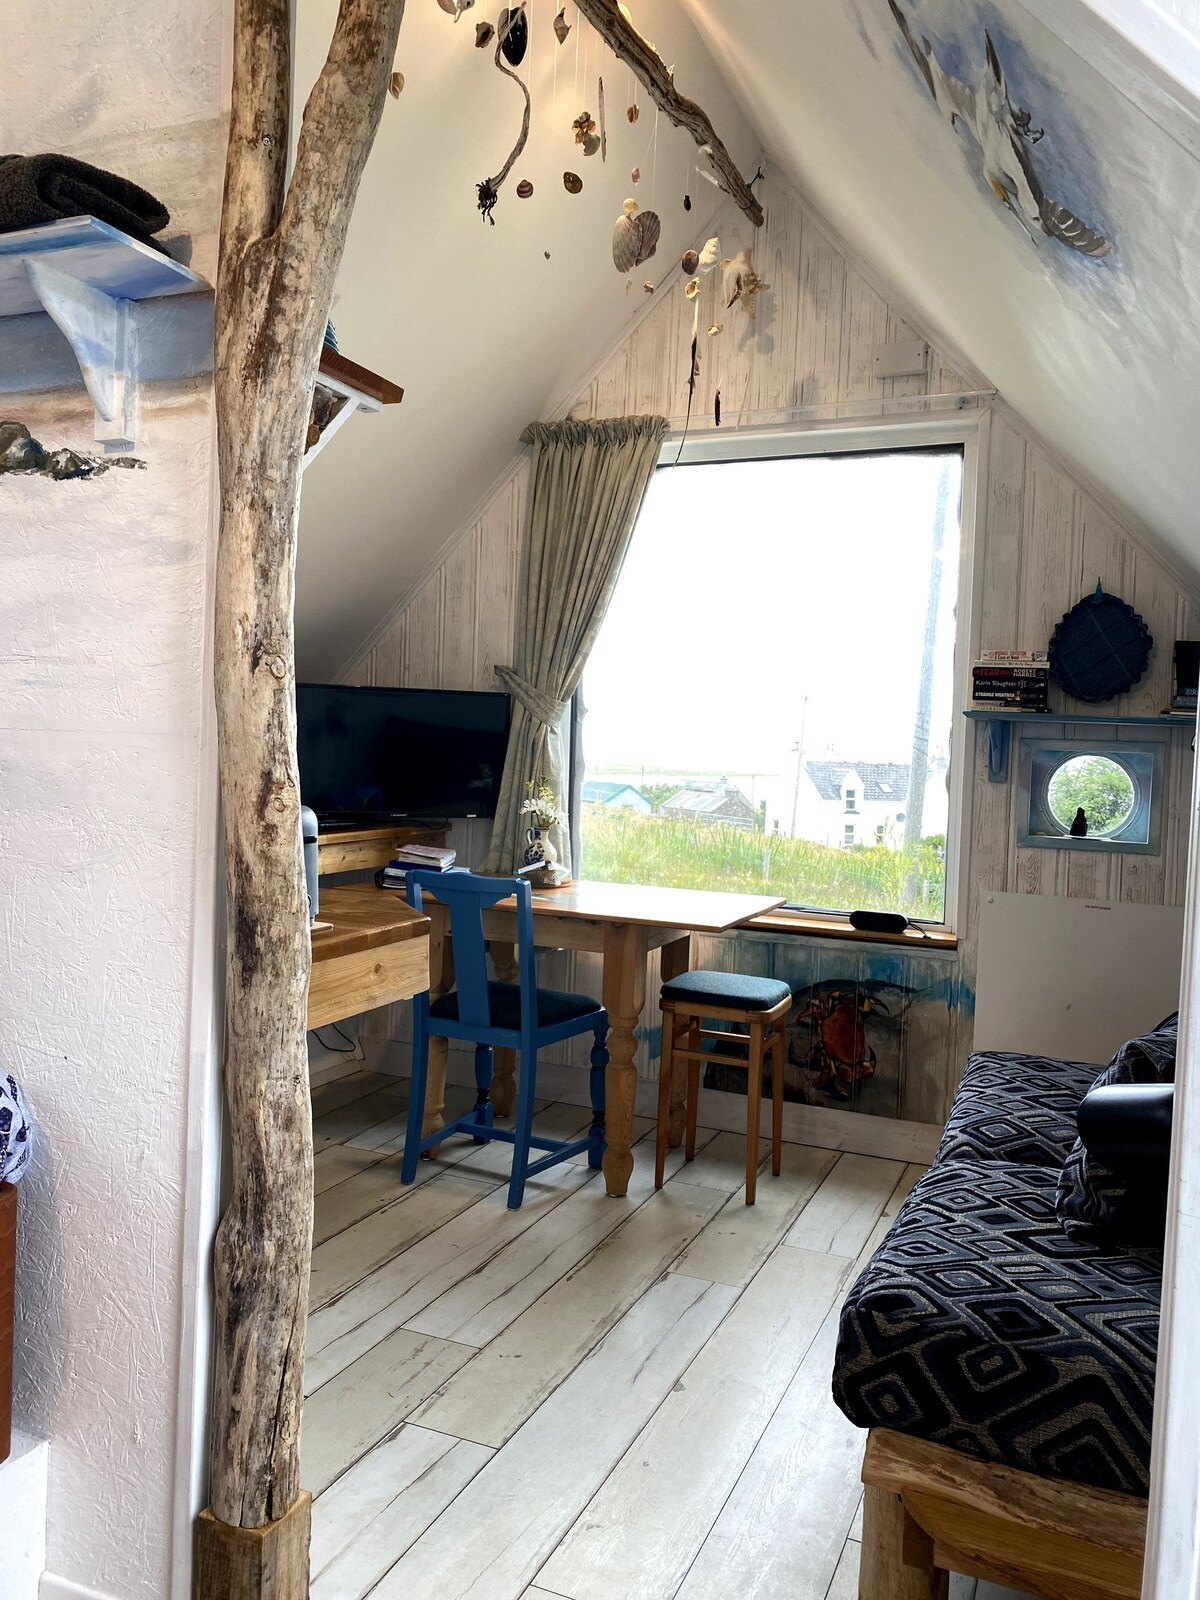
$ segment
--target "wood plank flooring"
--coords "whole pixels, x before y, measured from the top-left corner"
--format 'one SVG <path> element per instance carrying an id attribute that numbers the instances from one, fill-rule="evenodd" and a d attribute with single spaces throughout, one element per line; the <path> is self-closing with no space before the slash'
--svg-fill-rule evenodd
<path id="1" fill-rule="evenodd" d="M 407 1190 L 398 1184 L 408 1083 L 370 1073 L 351 1058 L 314 1071 L 316 1225 L 302 1445 L 303 1483 L 313 1491 L 312 1596 L 320 1600 L 695 1600 L 857 1600 L 863 1436 L 833 1407 L 828 1385 L 841 1298 L 922 1169 L 892 1161 L 785 1145 L 781 1178 L 772 1179 L 764 1141 L 756 1207 L 744 1207 L 744 1138 L 701 1129 L 694 1163 L 672 1151 L 664 1190 L 653 1191 L 653 1127 L 639 1119 L 629 1197 L 615 1201 L 582 1157 L 531 1180 L 520 1212 L 505 1208 L 509 1147 L 452 1141 Z M 587 1111 L 561 1104 L 540 1107 L 538 1129 L 566 1139 L 587 1125 Z M 1023 1600 L 1010 1592 L 956 1577 L 949 1600 Z M 462 1090 L 447 1093 L 454 1111 L 473 1097 Z"/>

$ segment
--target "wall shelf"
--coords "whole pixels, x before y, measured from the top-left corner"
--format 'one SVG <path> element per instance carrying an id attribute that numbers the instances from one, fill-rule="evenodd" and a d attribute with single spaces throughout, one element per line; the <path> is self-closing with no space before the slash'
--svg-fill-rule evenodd
<path id="1" fill-rule="evenodd" d="M 325 397 L 315 394 L 308 442 L 303 460 L 303 467 L 307 467 L 333 436 L 356 411 L 378 412 L 386 405 L 399 403 L 405 394 L 402 387 L 326 346 L 322 349 L 316 387 L 330 392 Z"/>
<path id="2" fill-rule="evenodd" d="M 989 729 L 988 768 L 989 781 L 998 783 L 1007 781 L 1011 723 L 1038 724 L 1070 723 L 1115 726 L 1164 726 L 1181 727 L 1194 733 L 1196 728 L 1196 717 L 1164 714 L 1146 715 L 1107 715 L 1093 713 L 1012 711 L 973 708 L 963 711 L 969 720 L 986 723 Z"/>
<path id="3" fill-rule="evenodd" d="M 130 306 L 139 301 L 204 292 L 210 285 L 188 267 L 91 216 L 80 216 L 0 235 L 0 318 L 20 318 L 46 312 L 69 343 L 96 413 L 95 438 L 110 452 L 128 451 L 134 447 L 137 389 L 136 355 Z"/>

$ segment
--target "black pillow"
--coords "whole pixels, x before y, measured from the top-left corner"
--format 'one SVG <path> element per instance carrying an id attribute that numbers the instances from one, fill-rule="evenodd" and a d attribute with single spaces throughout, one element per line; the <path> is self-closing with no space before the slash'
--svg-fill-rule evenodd
<path id="1" fill-rule="evenodd" d="M 1081 1140 L 1077 1139 L 1064 1163 L 1056 1191 L 1056 1211 L 1066 1231 L 1075 1237 L 1093 1230 L 1116 1231 L 1127 1197 L 1127 1184 L 1103 1164 L 1090 1157 Z M 1096 1078 L 1093 1089 L 1114 1084 L 1174 1083 L 1178 1014 L 1174 1013 L 1149 1032 L 1122 1045 L 1107 1069 Z"/>

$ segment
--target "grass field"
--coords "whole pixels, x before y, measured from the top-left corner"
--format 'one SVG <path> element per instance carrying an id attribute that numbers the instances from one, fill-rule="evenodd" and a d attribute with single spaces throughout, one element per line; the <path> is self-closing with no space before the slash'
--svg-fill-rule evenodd
<path id="1" fill-rule="evenodd" d="M 925 841 L 913 852 L 879 845 L 842 849 L 724 826 L 697 823 L 690 820 L 639 815 L 632 812 L 585 805 L 582 835 L 582 876 L 594 880 L 786 895 L 791 902 L 828 909 L 897 910 L 918 918 L 940 921 L 944 913 L 945 868 L 939 842 Z"/>

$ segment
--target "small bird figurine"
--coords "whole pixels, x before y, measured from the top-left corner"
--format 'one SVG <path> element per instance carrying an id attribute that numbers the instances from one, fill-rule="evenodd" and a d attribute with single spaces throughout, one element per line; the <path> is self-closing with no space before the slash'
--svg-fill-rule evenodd
<path id="1" fill-rule="evenodd" d="M 1088 823 L 1084 809 L 1079 807 L 1071 824 L 1069 831 L 1071 837 L 1079 838 L 1086 837 L 1088 833 Z"/>

